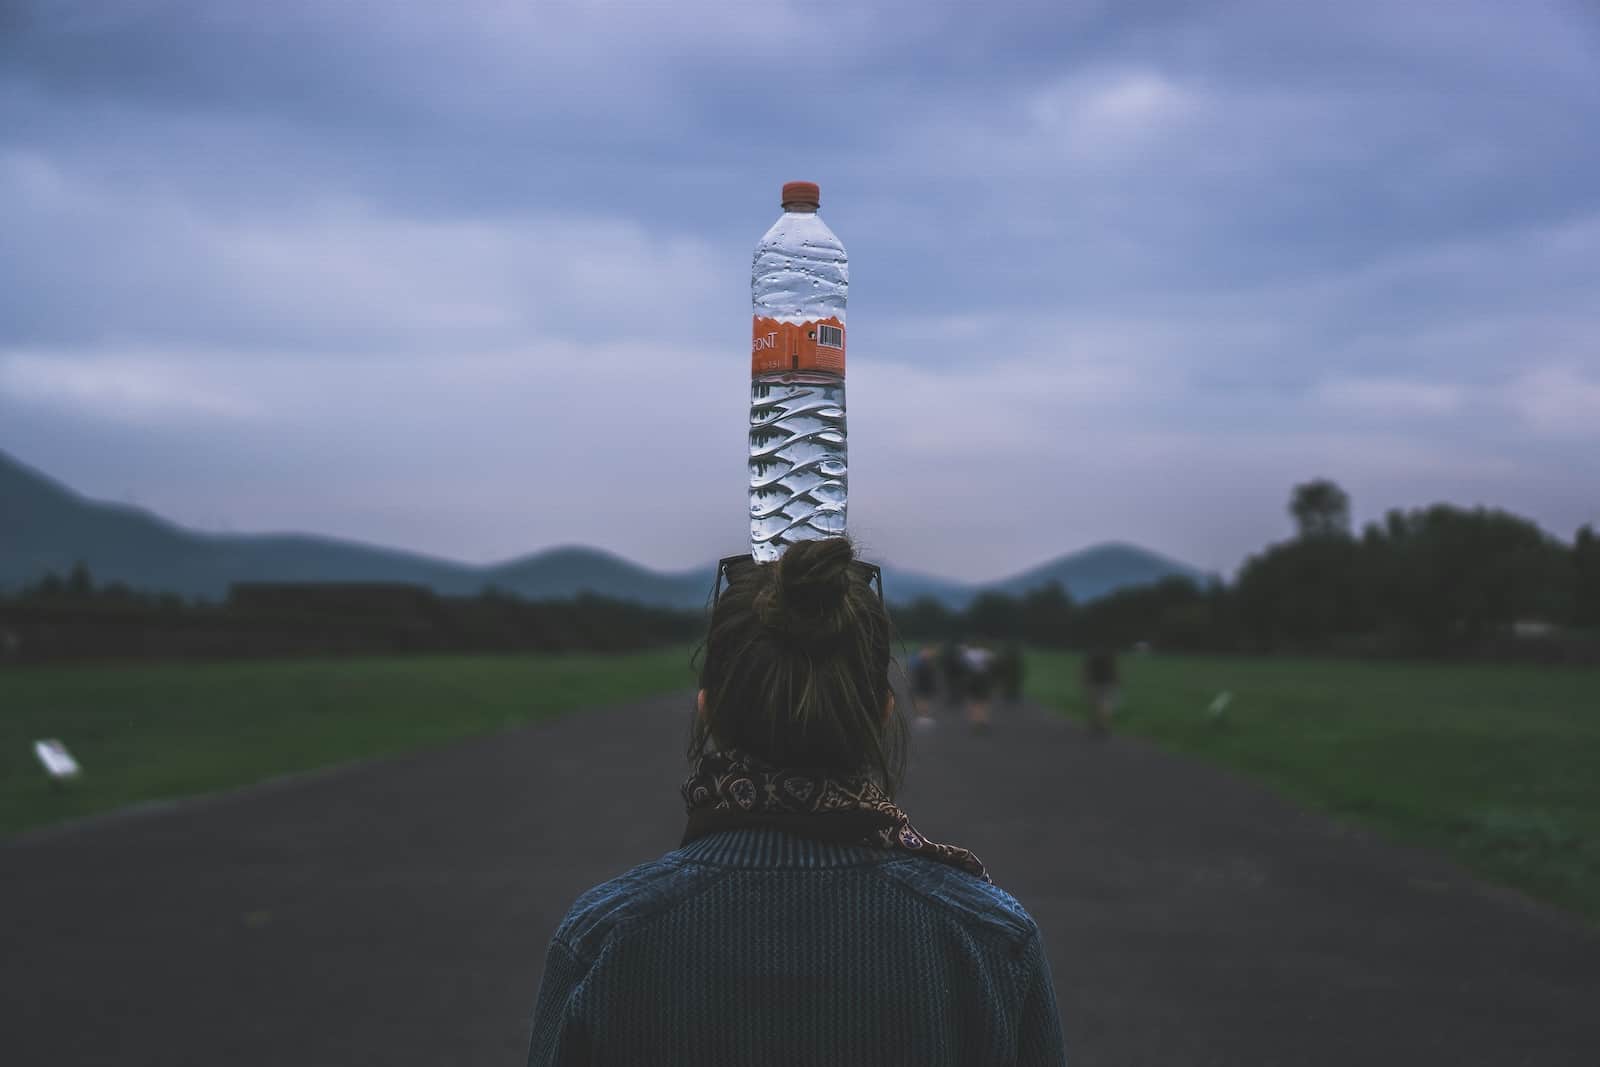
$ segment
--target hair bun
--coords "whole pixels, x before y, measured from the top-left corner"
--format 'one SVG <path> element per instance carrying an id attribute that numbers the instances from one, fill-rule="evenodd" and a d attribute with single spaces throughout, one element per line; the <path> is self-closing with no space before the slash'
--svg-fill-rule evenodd
<path id="1" fill-rule="evenodd" d="M 846 632 L 849 622 L 848 600 L 854 551 L 848 539 L 836 537 L 791 544 L 778 561 L 773 582 L 757 599 L 755 606 L 763 625 L 787 638 L 807 646 L 825 645 L 838 639 Z"/>

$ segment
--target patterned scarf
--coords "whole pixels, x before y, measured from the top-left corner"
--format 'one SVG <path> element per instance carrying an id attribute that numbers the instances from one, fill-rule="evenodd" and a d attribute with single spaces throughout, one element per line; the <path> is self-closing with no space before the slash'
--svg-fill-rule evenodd
<path id="1" fill-rule="evenodd" d="M 702 754 L 681 789 L 690 816 L 682 844 L 715 832 L 752 827 L 777 828 L 808 838 L 900 851 L 958 867 L 988 883 L 992 881 L 981 861 L 970 850 L 928 840 L 912 827 L 907 818 L 875 783 L 865 777 L 846 777 L 822 771 L 792 770 L 772 767 L 743 752 L 732 750 Z"/>

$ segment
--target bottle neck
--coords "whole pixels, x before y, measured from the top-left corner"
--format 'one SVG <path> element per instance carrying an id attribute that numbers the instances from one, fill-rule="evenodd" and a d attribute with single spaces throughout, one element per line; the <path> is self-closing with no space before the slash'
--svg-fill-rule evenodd
<path id="1" fill-rule="evenodd" d="M 784 211 L 790 213 L 816 213 L 818 209 L 818 205 L 813 203 L 789 201 L 782 204 L 781 206 Z"/>

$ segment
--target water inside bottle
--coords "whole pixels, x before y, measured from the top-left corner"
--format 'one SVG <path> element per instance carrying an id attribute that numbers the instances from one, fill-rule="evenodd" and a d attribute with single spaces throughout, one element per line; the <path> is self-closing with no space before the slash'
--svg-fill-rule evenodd
<path id="1" fill-rule="evenodd" d="M 760 562 L 777 559 L 785 543 L 844 534 L 846 522 L 847 481 L 845 387 L 841 376 L 812 373 L 762 375 L 752 382 L 750 445 L 750 499 L 752 554 Z"/>

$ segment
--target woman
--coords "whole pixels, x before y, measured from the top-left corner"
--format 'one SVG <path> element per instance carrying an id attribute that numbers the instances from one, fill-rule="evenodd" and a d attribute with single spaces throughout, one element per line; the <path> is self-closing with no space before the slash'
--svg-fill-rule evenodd
<path id="1" fill-rule="evenodd" d="M 995 886 L 972 852 L 923 838 L 889 799 L 902 774 L 906 728 L 889 685 L 890 625 L 873 568 L 857 561 L 847 539 L 793 544 L 776 564 L 756 564 L 743 556 L 722 562 L 701 669 L 698 708 L 690 744 L 691 772 L 682 789 L 689 819 L 681 847 L 581 895 L 552 937 L 533 1025 L 529 1064 L 983 1064 L 1059 1064 L 1065 1062 L 1052 982 L 1038 928 L 1016 900 Z"/>

